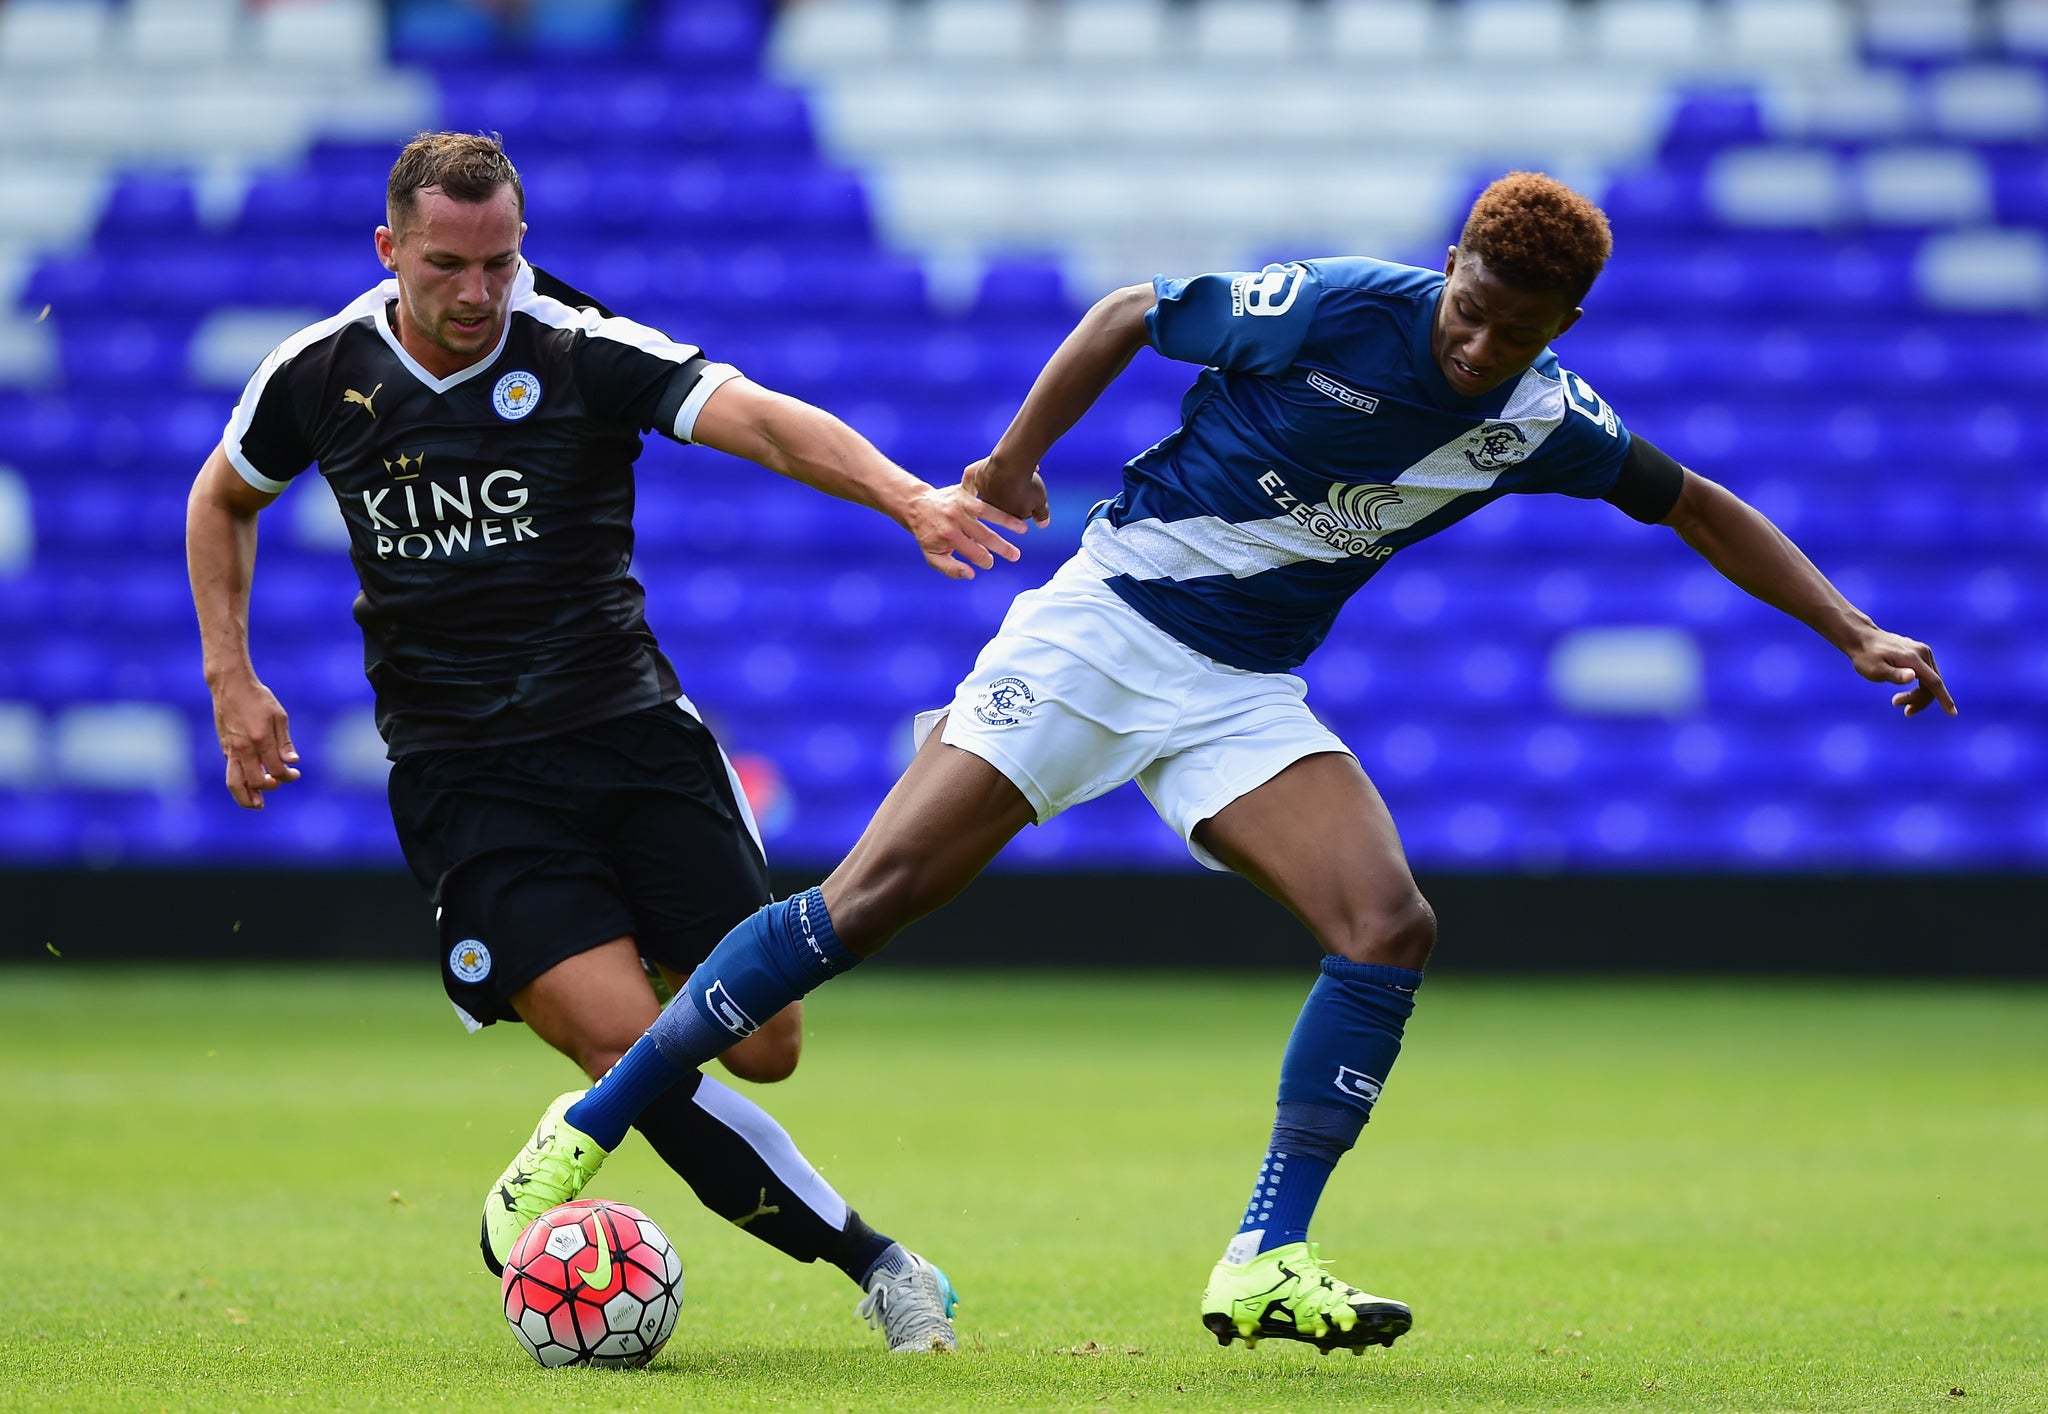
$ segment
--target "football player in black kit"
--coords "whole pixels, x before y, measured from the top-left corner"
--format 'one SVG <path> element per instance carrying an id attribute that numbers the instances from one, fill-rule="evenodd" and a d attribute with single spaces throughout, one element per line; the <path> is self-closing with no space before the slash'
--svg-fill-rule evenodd
<path id="1" fill-rule="evenodd" d="M 1026 528 L 957 485 L 934 488 L 895 465 L 834 416 L 756 385 L 694 347 L 622 318 L 524 262 L 521 181 L 495 138 L 443 133 L 417 137 L 393 165 L 376 251 L 393 278 L 276 347 L 255 373 L 190 493 L 188 560 L 229 793 L 249 810 L 299 774 L 284 709 L 253 669 L 246 632 L 258 514 L 315 462 L 342 506 L 361 590 L 354 607 L 391 767 L 389 798 L 404 857 L 436 906 L 444 987 L 467 1024 L 520 1019 L 594 1078 L 603 1074 L 659 1013 L 642 958 L 677 984 L 727 931 L 770 899 L 764 855 L 738 782 L 644 622 L 644 590 L 631 576 L 633 468 L 645 430 L 716 448 L 893 517 L 940 573 L 962 579 L 1018 553 L 993 527 Z M 937 1268 L 865 1225 L 759 1106 L 709 1076 L 643 1115 L 637 1127 L 707 1206 L 800 1261 L 830 1260 L 866 1291 L 859 1309 L 896 1350 L 952 1349 L 951 1288 Z M 798 1063 L 801 1017 L 792 1005 L 722 1057 L 732 1073 L 757 1082 L 784 1079 Z M 508 1194 L 485 1220 L 484 1259 L 496 1272 L 517 1236 Z"/>

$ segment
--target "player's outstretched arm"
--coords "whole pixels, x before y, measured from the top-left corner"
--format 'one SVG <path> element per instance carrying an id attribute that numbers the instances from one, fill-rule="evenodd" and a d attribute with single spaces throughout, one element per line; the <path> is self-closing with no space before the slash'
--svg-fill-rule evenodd
<path id="1" fill-rule="evenodd" d="M 1022 533 L 1029 523 L 979 498 L 970 485 L 933 487 L 892 462 L 857 432 L 827 412 L 742 378 L 733 378 L 713 391 L 696 418 L 690 440 L 746 459 L 841 498 L 871 507 L 889 515 L 913 535 L 929 564 L 950 578 L 972 579 L 976 568 L 991 569 L 997 557 L 1015 562 L 1020 552 L 991 526 Z"/>
<path id="2" fill-rule="evenodd" d="M 255 674 L 248 647 L 248 610 L 256 547 L 256 516 L 276 498 L 247 483 L 217 446 L 197 475 L 188 501 L 186 539 L 188 567 L 202 640 L 204 673 L 212 696 L 217 730 L 226 762 L 226 786 L 244 808 L 262 809 L 263 794 L 299 777 L 284 708 Z"/>
<path id="3" fill-rule="evenodd" d="M 1912 686 L 1895 694 L 1891 701 L 1911 717 L 1937 702 L 1952 717 L 1958 711 L 1926 644 L 1881 629 L 1865 614 L 1850 603 L 1793 543 L 1760 512 L 1720 485 L 1687 469 L 1676 505 L 1664 521 L 1723 575 L 1750 594 L 1810 626 L 1846 654 L 1860 675 L 1872 681 Z"/>
<path id="4" fill-rule="evenodd" d="M 962 480 L 990 503 L 1017 508 L 1042 525 L 1049 522 L 1047 494 L 1038 468 L 1044 453 L 1082 417 L 1147 342 L 1146 313 L 1157 300 L 1153 286 L 1145 283 L 1116 290 L 1095 304 L 1047 361 L 1019 410 L 989 456 L 969 467 Z"/>

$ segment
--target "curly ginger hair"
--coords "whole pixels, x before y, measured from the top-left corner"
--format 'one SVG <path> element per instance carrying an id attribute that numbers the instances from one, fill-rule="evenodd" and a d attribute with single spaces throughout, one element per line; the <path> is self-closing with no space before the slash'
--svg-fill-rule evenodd
<path id="1" fill-rule="evenodd" d="M 1474 202 L 1458 242 L 1460 249 L 1478 257 L 1486 269 L 1514 288 L 1533 293 L 1559 291 L 1575 305 L 1582 301 L 1612 253 L 1612 236 L 1606 215 L 1590 199 L 1543 173 L 1514 171 L 1491 183 Z"/>

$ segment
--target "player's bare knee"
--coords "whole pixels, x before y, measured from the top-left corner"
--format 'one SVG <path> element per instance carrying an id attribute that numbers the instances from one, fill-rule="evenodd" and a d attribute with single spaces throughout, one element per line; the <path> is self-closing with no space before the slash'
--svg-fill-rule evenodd
<path id="1" fill-rule="evenodd" d="M 774 1083 L 788 1078 L 796 1069 L 801 1055 L 803 1036 L 800 1004 L 793 1004 L 769 1020 L 750 1036 L 724 1053 L 721 1060 L 726 1069 L 736 1077 L 756 1083 Z"/>
<path id="2" fill-rule="evenodd" d="M 1429 903 L 1417 892 L 1396 906 L 1373 908 L 1327 931 L 1323 941 L 1332 952 L 1351 961 L 1420 970 L 1425 968 L 1436 941 L 1437 919 Z"/>
<path id="3" fill-rule="evenodd" d="M 761 1046 L 736 1049 L 720 1058 L 726 1069 L 737 1078 L 760 1084 L 775 1083 L 789 1078 L 797 1067 L 801 1053 L 801 1037 L 776 1038 Z"/>
<path id="4" fill-rule="evenodd" d="M 624 1055 L 625 1047 L 608 1042 L 580 1048 L 575 1056 L 577 1063 L 587 1076 L 594 1080 L 603 1075 Z"/>

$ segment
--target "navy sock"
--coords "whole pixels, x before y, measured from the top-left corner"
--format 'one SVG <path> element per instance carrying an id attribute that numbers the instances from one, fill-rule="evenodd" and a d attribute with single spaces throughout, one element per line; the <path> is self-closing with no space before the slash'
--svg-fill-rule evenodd
<path id="1" fill-rule="evenodd" d="M 1302 1153 L 1290 1153 L 1273 1146 L 1263 1160 L 1240 1229 L 1240 1240 L 1233 1240 L 1233 1260 L 1240 1260 L 1277 1246 L 1305 1240 L 1308 1225 L 1336 1163 L 1332 1158 Z"/>
<path id="2" fill-rule="evenodd" d="M 589 1136 L 608 1153 L 616 1149 L 640 1114 L 679 1082 L 695 1079 L 695 1068 L 675 1066 L 644 1034 L 565 1114 L 566 1121 Z"/>
<path id="3" fill-rule="evenodd" d="M 1227 1248 L 1226 1260 L 1242 1262 L 1262 1251 L 1306 1239 L 1309 1222 L 1338 1160 L 1356 1143 L 1399 1052 L 1403 1031 L 1423 975 L 1414 970 L 1325 958 L 1321 974 L 1298 1018 L 1283 1060 L 1275 1125 L 1265 1160 L 1236 1237 Z"/>
<path id="4" fill-rule="evenodd" d="M 862 961 L 838 941 L 819 889 L 814 888 L 758 910 L 733 929 L 690 976 L 683 990 L 608 1074 L 566 1113 L 567 1120 L 607 1150 L 614 1149 L 640 1111 L 671 1086 L 758 1029 L 759 1024 L 827 980 Z"/>

